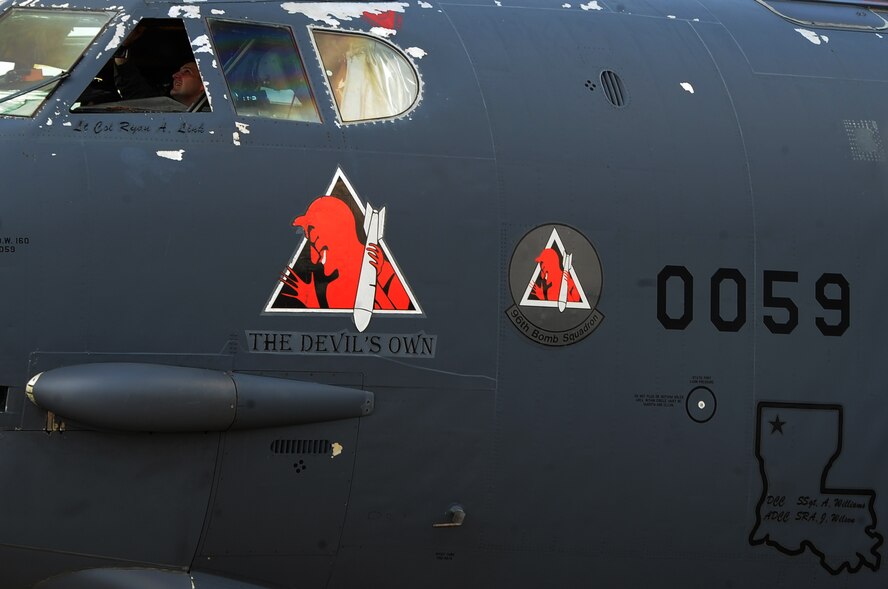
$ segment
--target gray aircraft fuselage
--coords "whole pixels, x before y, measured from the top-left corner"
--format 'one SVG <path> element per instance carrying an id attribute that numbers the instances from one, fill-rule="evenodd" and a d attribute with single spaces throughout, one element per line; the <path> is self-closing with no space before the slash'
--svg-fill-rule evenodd
<path id="1" fill-rule="evenodd" d="M 888 16 L 876 7 L 751 0 L 483 0 L 375 3 L 70 1 L 65 10 L 108 10 L 115 15 L 33 116 L 0 116 L 0 385 L 7 395 L 0 430 L 0 589 L 240 589 L 386 587 L 885 587 L 884 537 L 888 530 L 888 387 L 885 253 L 888 249 L 888 31 L 862 26 Z M 209 112 L 96 112 L 73 107 L 125 37 L 141 19 L 178 19 L 184 25 L 209 96 Z M 287 26 L 298 46 L 320 119 L 317 123 L 238 115 L 211 20 Z M 403 51 L 420 76 L 418 100 L 405 114 L 370 122 L 343 122 L 314 40 L 318 30 L 366 32 Z M 351 208 L 332 231 L 293 224 L 330 193 Z M 384 258 L 376 287 L 359 274 L 372 233 Z M 359 253 L 341 262 L 336 245 L 321 251 L 332 235 L 358 239 Z M 58 10 L 50 2 L 6 2 L 0 8 Z M 388 309 L 379 290 L 400 285 L 404 290 Z M 360 320 L 356 290 L 370 294 L 371 311 Z M 310 263 L 296 290 L 281 281 Z"/>

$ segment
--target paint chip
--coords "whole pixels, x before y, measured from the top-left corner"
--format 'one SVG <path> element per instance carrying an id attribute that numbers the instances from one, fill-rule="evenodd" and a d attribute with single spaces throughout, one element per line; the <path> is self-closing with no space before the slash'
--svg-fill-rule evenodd
<path id="1" fill-rule="evenodd" d="M 382 27 L 373 27 L 370 29 L 370 33 L 376 35 L 380 37 L 387 38 L 394 35 L 398 32 L 396 30 Z"/>
<path id="2" fill-rule="evenodd" d="M 340 455 L 343 451 L 343 447 L 340 443 L 336 442 L 335 441 L 332 445 L 332 452 L 331 459 L 336 457 Z"/>
<path id="3" fill-rule="evenodd" d="M 48 118 L 46 122 L 47 127 L 48 126 L 51 126 L 53 124 L 53 120 L 50 118 Z"/>
<path id="4" fill-rule="evenodd" d="M 245 134 L 250 134 L 249 128 L 249 124 L 239 122 L 235 122 L 235 124 L 239 132 Z"/>
<path id="5" fill-rule="evenodd" d="M 810 30 L 799 28 L 793 29 L 800 34 L 806 39 L 812 43 L 820 46 L 821 42 L 826 43 L 830 42 L 827 36 L 817 34 L 816 32 Z"/>
<path id="6" fill-rule="evenodd" d="M 588 3 L 579 5 L 584 11 L 595 10 L 599 11 L 604 9 L 599 5 L 597 0 L 593 0 Z"/>
<path id="7" fill-rule="evenodd" d="M 682 82 L 680 85 L 683 89 L 691 94 L 694 94 L 694 89 L 691 83 L 687 82 Z"/>
<path id="8" fill-rule="evenodd" d="M 200 6 L 174 6 L 169 9 L 168 14 L 169 18 L 185 18 L 200 19 Z"/>
<path id="9" fill-rule="evenodd" d="M 408 3 L 395 2 L 357 3 L 331 2 L 327 3 L 321 2 L 286 2 L 281 4 L 281 8 L 290 14 L 302 14 L 313 20 L 323 22 L 330 26 L 340 26 L 340 20 L 350 20 L 360 18 L 364 13 L 379 14 L 390 12 L 404 13 Z"/>
<path id="10" fill-rule="evenodd" d="M 433 8 L 433 5 L 427 2 L 420 0 L 417 4 L 422 8 Z"/>
<path id="11" fill-rule="evenodd" d="M 670 19 L 675 19 L 678 18 L 674 15 L 667 15 L 667 18 Z"/>
<path id="12" fill-rule="evenodd" d="M 115 32 L 112 38 L 106 46 L 105 51 L 113 50 L 117 48 L 121 43 L 125 33 L 125 21 L 124 21 L 117 24 L 115 28 Z"/>
<path id="13" fill-rule="evenodd" d="M 567 3 L 563 3 L 565 4 L 562 4 L 562 8 L 571 8 L 571 4 Z"/>
<path id="14" fill-rule="evenodd" d="M 211 9 L 211 14 L 216 15 L 224 15 L 225 13 L 225 11 L 224 10 L 216 9 Z"/>
<path id="15" fill-rule="evenodd" d="M 415 59 L 421 59 L 427 55 L 427 52 L 422 49 L 418 47 L 409 47 L 404 51 L 409 55 Z"/>
<path id="16" fill-rule="evenodd" d="M 235 131 L 232 136 L 233 136 L 233 143 L 236 147 L 241 145 L 240 139 L 240 135 L 239 133 Z"/>
<path id="17" fill-rule="evenodd" d="M 176 161 L 182 161 L 185 151 L 184 149 L 175 150 L 165 151 L 163 150 L 155 152 L 159 157 Z"/>
<path id="18" fill-rule="evenodd" d="M 213 53 L 208 36 L 206 35 L 201 35 L 192 41 L 192 46 L 194 49 L 194 53 Z"/>

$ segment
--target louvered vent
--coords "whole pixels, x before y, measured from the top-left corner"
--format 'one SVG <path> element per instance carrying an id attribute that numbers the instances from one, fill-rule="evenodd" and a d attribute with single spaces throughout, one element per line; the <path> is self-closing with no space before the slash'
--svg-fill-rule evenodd
<path id="1" fill-rule="evenodd" d="M 331 448 L 329 440 L 284 440 L 280 439 L 272 441 L 271 448 L 271 452 L 275 454 L 327 454 L 331 452 Z"/>
<path id="2" fill-rule="evenodd" d="M 622 81 L 616 72 L 610 70 L 606 70 L 601 73 L 601 85 L 605 95 L 612 104 L 617 107 L 622 107 L 626 105 L 627 101 L 627 95 Z"/>

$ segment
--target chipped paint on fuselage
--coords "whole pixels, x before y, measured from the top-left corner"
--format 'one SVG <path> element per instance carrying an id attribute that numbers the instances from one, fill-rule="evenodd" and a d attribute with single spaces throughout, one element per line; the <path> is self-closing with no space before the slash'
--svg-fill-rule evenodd
<path id="1" fill-rule="evenodd" d="M 309 2 L 305 3 L 299 2 L 287 2 L 280 5 L 288 14 L 301 14 L 315 21 L 322 22 L 329 26 L 336 27 L 340 26 L 342 21 L 349 21 L 359 18 L 365 13 L 374 14 L 381 14 L 387 12 L 404 13 L 409 4 L 401 2 L 355 3 L 345 3 L 337 2 L 325 3 Z"/>

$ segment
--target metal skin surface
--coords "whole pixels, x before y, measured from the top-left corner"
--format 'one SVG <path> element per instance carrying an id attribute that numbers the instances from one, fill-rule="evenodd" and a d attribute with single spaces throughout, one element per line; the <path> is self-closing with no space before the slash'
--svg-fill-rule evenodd
<path id="1" fill-rule="evenodd" d="M 0 422 L 0 589 L 122 587 L 225 589 L 400 587 L 884 587 L 888 583 L 882 539 L 888 530 L 888 473 L 885 273 L 888 173 L 883 135 L 888 129 L 888 39 L 875 33 L 793 25 L 753 0 L 556 0 L 316 4 L 224 1 L 187 4 L 122 1 L 116 16 L 33 118 L 0 117 L 0 384 L 9 391 Z M 374 393 L 372 414 L 280 427 L 174 433 L 106 430 L 42 411 L 24 396 L 32 376 L 63 367 L 120 362 L 190 368 L 324 384 Z M 304 239 L 292 222 L 334 184 L 340 170 L 359 204 L 385 210 L 385 255 L 413 294 L 412 312 L 374 312 L 365 330 L 356 328 L 350 308 L 333 313 L 271 310 L 279 277 Z M 139 19 L 182 17 L 213 105 L 210 113 L 75 113 L 70 108 L 111 55 L 118 26 L 127 34 Z M 236 116 L 213 44 L 206 45 L 207 17 L 291 27 L 323 120 L 318 124 Z M 370 123 L 340 124 L 308 27 L 378 33 L 409 53 L 421 76 L 420 102 L 404 117 Z M 543 245 L 572 256 L 571 275 L 541 265 Z M 557 300 L 535 291 L 547 274 L 577 293 Z M 606 95 L 617 82 L 604 71 L 618 75 L 625 105 L 615 107 Z M 72 0 L 69 9 L 107 9 L 111 2 Z M 162 407 L 177 411 L 171 388 Z"/>

